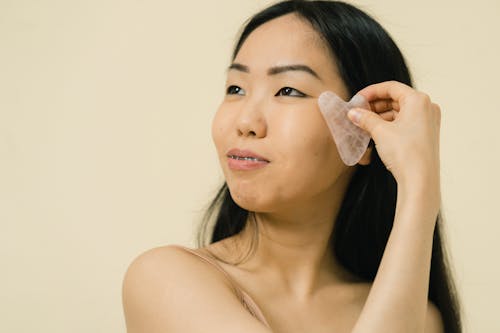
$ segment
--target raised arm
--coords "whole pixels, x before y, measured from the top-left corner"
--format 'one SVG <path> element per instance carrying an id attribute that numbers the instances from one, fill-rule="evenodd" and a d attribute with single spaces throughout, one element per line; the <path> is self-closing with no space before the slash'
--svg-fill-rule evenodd
<path id="1" fill-rule="evenodd" d="M 428 300 L 428 293 L 433 235 L 441 201 L 440 188 L 439 140 L 440 110 L 436 104 L 432 103 L 428 96 L 398 82 L 385 82 L 370 86 L 359 92 L 369 100 L 373 112 L 361 109 L 357 125 L 369 132 L 374 140 L 381 159 L 394 176 L 398 185 L 397 203 L 393 228 L 389 238 L 375 279 L 364 307 L 352 333 L 433 333 L 444 332 L 440 313 Z"/>

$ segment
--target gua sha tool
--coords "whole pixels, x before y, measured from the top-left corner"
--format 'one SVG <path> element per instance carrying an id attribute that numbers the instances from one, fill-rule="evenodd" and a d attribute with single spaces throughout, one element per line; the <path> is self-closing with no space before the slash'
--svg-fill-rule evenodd
<path id="1" fill-rule="evenodd" d="M 348 103 L 343 100 L 334 93 L 330 91 L 325 91 L 319 96 L 318 101 L 320 110 L 329 128 L 337 147 L 340 156 L 342 160 L 346 165 L 351 166 L 357 164 L 367 149 L 370 139 L 369 133 L 355 125 L 347 116 L 348 111 L 352 108 L 359 107 L 370 110 L 370 105 L 362 95 L 355 95 Z"/>

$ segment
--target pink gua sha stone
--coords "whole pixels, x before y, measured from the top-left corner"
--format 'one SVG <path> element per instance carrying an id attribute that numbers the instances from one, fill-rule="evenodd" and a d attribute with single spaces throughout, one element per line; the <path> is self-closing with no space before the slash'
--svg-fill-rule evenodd
<path id="1" fill-rule="evenodd" d="M 359 107 L 370 110 L 370 105 L 362 95 L 355 95 L 349 102 L 345 102 L 334 93 L 330 91 L 325 91 L 319 96 L 318 101 L 320 110 L 329 128 L 337 147 L 340 156 L 342 160 L 346 165 L 351 166 L 357 164 L 367 149 L 371 137 L 369 133 L 355 125 L 347 116 L 348 111 L 352 108 Z"/>

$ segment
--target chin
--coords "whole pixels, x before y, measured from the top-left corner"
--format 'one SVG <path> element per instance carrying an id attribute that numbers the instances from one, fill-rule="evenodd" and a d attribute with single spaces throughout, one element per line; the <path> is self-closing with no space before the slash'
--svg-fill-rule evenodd
<path id="1" fill-rule="evenodd" d="M 273 207 L 277 205 L 275 203 L 260 195 L 258 195 L 259 191 L 239 191 L 229 188 L 230 193 L 233 200 L 237 205 L 244 209 L 248 211 L 259 212 L 271 212 Z"/>

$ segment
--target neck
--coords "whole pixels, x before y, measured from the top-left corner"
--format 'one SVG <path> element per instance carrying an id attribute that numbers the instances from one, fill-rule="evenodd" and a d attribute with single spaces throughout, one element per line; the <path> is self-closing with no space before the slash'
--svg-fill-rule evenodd
<path id="1" fill-rule="evenodd" d="M 352 174 L 341 175 L 331 188 L 306 202 L 296 203 L 272 212 L 260 212 L 250 213 L 245 229 L 236 238 L 239 244 L 252 244 L 252 239 L 257 233 L 258 237 L 254 254 L 241 268 L 251 271 L 258 271 L 270 281 L 278 281 L 278 285 L 284 287 L 283 292 L 296 299 L 305 300 L 313 297 L 316 292 L 326 284 L 337 283 L 342 283 L 352 278 L 337 261 L 330 246 L 334 223 L 341 205 L 347 186 Z"/>

